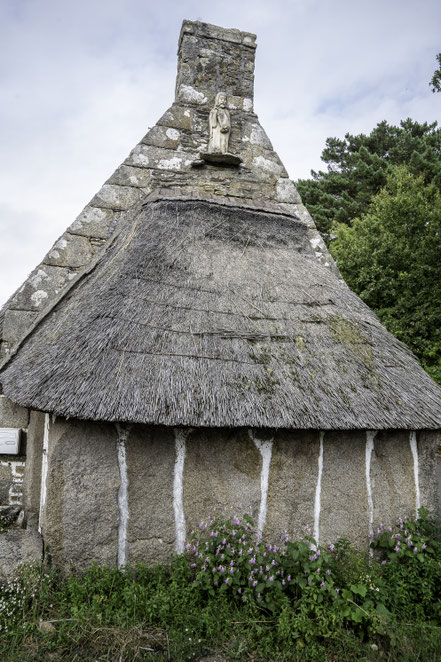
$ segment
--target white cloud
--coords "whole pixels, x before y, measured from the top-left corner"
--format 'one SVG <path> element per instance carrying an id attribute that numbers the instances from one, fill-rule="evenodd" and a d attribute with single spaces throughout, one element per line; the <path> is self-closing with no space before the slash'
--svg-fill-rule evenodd
<path id="1" fill-rule="evenodd" d="M 176 67 L 176 46 L 182 20 L 187 17 L 258 33 L 255 108 L 265 129 L 293 178 L 308 176 L 310 170 L 322 167 L 320 156 L 326 137 L 370 131 L 381 119 L 395 124 L 409 116 L 419 121 L 434 121 L 440 114 L 441 95 L 431 95 L 428 84 L 436 65 L 434 56 L 440 49 L 441 6 L 437 0 L 421 3 L 411 0 L 273 0 L 224 0 L 221 4 L 187 0 L 155 3 L 144 0 L 77 0 L 76 4 L 62 0 L 3 0 L 0 6 L 0 89 L 2 101 L 0 108 L 0 304 L 12 294 L 150 126 L 154 125 L 173 99 Z"/>

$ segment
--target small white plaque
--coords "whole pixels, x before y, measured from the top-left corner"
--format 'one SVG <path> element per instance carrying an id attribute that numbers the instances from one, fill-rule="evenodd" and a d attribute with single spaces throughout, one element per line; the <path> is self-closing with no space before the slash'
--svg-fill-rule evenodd
<path id="1" fill-rule="evenodd" d="M 0 454 L 16 455 L 19 453 L 20 441 L 20 436 L 21 430 L 14 428 L 0 428 Z"/>

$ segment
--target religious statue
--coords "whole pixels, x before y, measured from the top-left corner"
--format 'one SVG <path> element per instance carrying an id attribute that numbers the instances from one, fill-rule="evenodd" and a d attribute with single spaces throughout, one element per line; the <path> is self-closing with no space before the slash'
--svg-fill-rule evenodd
<path id="1" fill-rule="evenodd" d="M 228 145 L 231 127 L 230 114 L 226 107 L 227 101 L 227 97 L 224 92 L 220 92 L 216 95 L 214 108 L 210 111 L 209 120 L 209 129 L 210 133 L 209 138 L 208 152 L 215 154 L 223 154 L 228 153 Z"/>
<path id="2" fill-rule="evenodd" d="M 239 166 L 242 162 L 242 158 L 238 155 L 229 152 L 229 141 L 231 129 L 231 123 L 229 110 L 227 108 L 227 96 L 225 92 L 219 92 L 216 94 L 214 108 L 210 111 L 209 118 L 209 139 L 207 152 L 199 152 L 199 158 L 192 160 L 191 166 L 195 168 L 203 167 L 208 163 L 212 165 L 221 166 Z"/>

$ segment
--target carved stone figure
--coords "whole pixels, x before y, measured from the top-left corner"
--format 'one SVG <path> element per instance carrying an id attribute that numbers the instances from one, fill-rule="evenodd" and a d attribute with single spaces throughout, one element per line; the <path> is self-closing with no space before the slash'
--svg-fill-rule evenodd
<path id="1" fill-rule="evenodd" d="M 221 153 L 223 154 L 228 152 L 228 145 L 231 127 L 230 114 L 226 107 L 227 101 L 226 93 L 220 92 L 216 95 L 214 108 L 210 111 L 209 120 L 209 128 L 210 132 L 208 150 L 209 153 Z"/>

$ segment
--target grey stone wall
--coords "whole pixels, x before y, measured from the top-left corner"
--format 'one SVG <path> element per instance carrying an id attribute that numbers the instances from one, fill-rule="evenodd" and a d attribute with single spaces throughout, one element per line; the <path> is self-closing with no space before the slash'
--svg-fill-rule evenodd
<path id="1" fill-rule="evenodd" d="M 11 505 L 21 505 L 23 501 L 23 484 L 26 454 L 26 435 L 29 419 L 29 414 L 28 410 L 13 403 L 3 395 L 0 395 L 0 427 L 5 428 L 21 429 L 21 442 L 19 455 L 6 455 L 0 454 L 0 507 Z"/>
<path id="2" fill-rule="evenodd" d="M 43 441 L 45 416 L 44 413 L 31 411 L 27 434 L 26 461 L 26 470 L 24 475 L 23 488 L 23 506 L 26 513 L 26 520 L 33 528 L 37 528 L 40 505 L 41 481 Z"/>
<path id="3" fill-rule="evenodd" d="M 152 564 L 169 559 L 173 553 L 175 536 L 175 527 L 172 495 L 173 491 L 173 477 L 175 457 L 175 443 L 172 429 L 162 428 L 154 429 L 143 426 L 132 426 L 127 441 L 128 496 L 129 518 L 127 533 L 128 547 L 128 563 L 142 562 Z"/>
<path id="4" fill-rule="evenodd" d="M 116 451 L 116 434 L 114 426 L 107 424 L 88 424 L 83 422 L 58 420 L 50 425 L 46 495 L 46 503 L 40 524 L 47 556 L 57 563 L 72 563 L 79 568 L 89 565 L 95 558 L 106 564 L 115 564 L 117 560 L 119 515 L 117 497 L 120 479 Z"/>
<path id="5" fill-rule="evenodd" d="M 251 505 L 256 523 L 261 523 L 263 536 L 277 542 L 283 530 L 296 539 L 316 533 L 322 545 L 345 536 L 361 548 L 368 546 L 370 532 L 380 524 L 392 524 L 398 516 L 416 516 L 416 489 L 420 494 L 421 504 L 433 511 L 437 506 L 436 476 L 431 465 L 439 439 L 439 433 L 424 431 L 417 434 L 418 477 L 409 443 L 410 433 L 401 431 L 382 432 L 375 435 L 370 453 L 367 432 L 259 431 L 225 429 L 183 430 L 137 425 L 129 427 L 124 437 L 119 436 L 114 425 L 58 420 L 50 423 L 46 503 L 41 523 L 46 552 L 59 564 L 75 563 L 76 567 L 84 567 L 96 559 L 103 563 L 117 564 L 121 543 L 126 550 L 125 563 L 145 562 L 151 564 L 170 559 L 187 533 L 210 514 L 217 513 L 223 516 L 242 515 Z M 117 438 L 124 440 L 126 467 L 120 466 Z M 121 487 L 125 470 L 128 483 L 125 506 L 121 504 Z M 129 517 L 123 525 L 123 508 Z"/>

